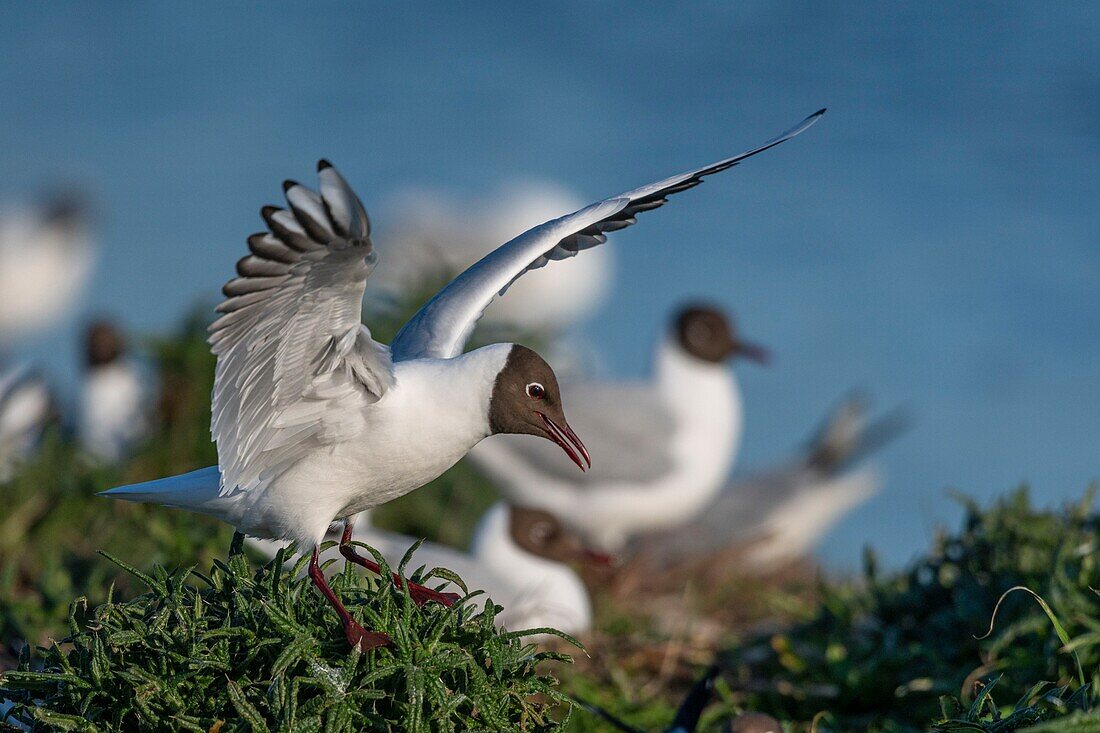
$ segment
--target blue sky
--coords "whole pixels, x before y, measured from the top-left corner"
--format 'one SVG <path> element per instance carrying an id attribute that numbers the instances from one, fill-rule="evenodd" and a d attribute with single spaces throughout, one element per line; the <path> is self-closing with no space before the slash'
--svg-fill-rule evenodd
<path id="1" fill-rule="evenodd" d="M 948 486 L 986 498 L 1027 481 L 1044 503 L 1076 498 L 1100 473 L 1100 12 L 1091 4 L 946 4 L 883 8 L 768 3 L 630 4 L 576 2 L 541 6 L 425 4 L 410 12 L 375 4 L 147 4 L 138 5 L 4 4 L 0 16 L 6 35 L 0 66 L 0 197 L 25 196 L 62 179 L 91 185 L 102 211 L 103 250 L 93 290 L 70 322 L 21 349 L 61 371 L 76 361 L 66 338 L 88 313 L 114 312 L 136 331 L 164 331 L 201 298 L 213 298 L 284 177 L 308 179 L 318 156 L 336 160 L 369 205 L 408 185 L 479 194 L 518 174 L 557 180 L 592 200 L 731 153 L 768 137 L 821 106 L 831 108 L 824 121 L 798 140 L 708 182 L 614 239 L 620 274 L 608 306 L 585 330 L 616 374 L 641 374 L 656 323 L 683 296 L 710 296 L 735 311 L 744 330 L 775 350 L 774 369 L 741 368 L 747 407 L 744 464 L 757 466 L 790 450 L 824 410 L 853 385 L 874 392 L 881 405 L 910 404 L 919 423 L 880 459 L 890 478 L 884 493 L 838 527 L 822 552 L 833 565 L 854 566 L 864 542 L 898 563 L 926 545 L 934 525 L 959 515 L 944 498 Z"/>

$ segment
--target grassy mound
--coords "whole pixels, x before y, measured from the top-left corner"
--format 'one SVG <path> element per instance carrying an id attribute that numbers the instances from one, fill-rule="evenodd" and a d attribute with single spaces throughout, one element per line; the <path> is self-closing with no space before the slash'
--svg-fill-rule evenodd
<path id="1" fill-rule="evenodd" d="M 754 636 L 735 646 L 724 661 L 734 671 L 729 680 L 736 702 L 795 721 L 811 721 L 820 711 L 829 710 L 839 730 L 898 731 L 926 730 L 929 720 L 965 719 L 953 705 L 941 707 L 941 695 L 977 700 L 975 688 L 987 690 L 994 679 L 998 698 L 1021 699 L 1020 709 L 1036 704 L 1054 712 L 1100 668 L 1100 598 L 1094 588 L 1100 587 L 1100 521 L 1089 500 L 1061 511 L 1034 509 L 1022 489 L 985 511 L 970 502 L 962 531 L 940 537 L 932 551 L 901 572 L 881 576 L 869 556 L 862 584 L 824 585 L 821 605 L 810 620 L 775 633 Z M 1021 592 L 1006 597 L 993 622 L 993 634 L 985 635 L 1003 593 L 1019 585 L 1030 589 L 1050 603 L 1047 607 Z M 1032 686 L 1041 679 L 1067 689 L 1056 695 Z M 966 713 L 976 718 L 989 715 L 988 700 Z M 972 726 L 966 730 L 1014 730 L 1010 726 L 983 728 Z M 1011 714 L 1011 708 L 997 708 L 998 714 Z"/>
<path id="2" fill-rule="evenodd" d="M 10 719 L 35 730 L 350 731 L 456 731 L 495 730 L 554 731 L 562 727 L 549 714 L 563 700 L 553 677 L 539 670 L 542 662 L 569 659 L 559 653 L 539 652 L 519 641 L 520 632 L 500 633 L 495 627 L 496 606 L 478 610 L 472 604 L 416 606 L 405 592 L 388 583 L 372 582 L 356 571 L 336 575 L 331 585 L 366 628 L 390 633 L 394 646 L 364 654 L 349 650 L 336 615 L 300 572 L 304 559 L 294 568 L 282 565 L 282 557 L 253 570 L 237 542 L 227 564 L 217 560 L 198 586 L 187 583 L 191 570 L 168 572 L 157 565 L 151 576 L 119 563 L 149 591 L 127 602 L 108 601 L 87 614 L 79 600 L 70 613 L 70 634 L 56 644 L 22 652 L 18 670 L 3 675 L 0 698 L 16 702 Z"/>

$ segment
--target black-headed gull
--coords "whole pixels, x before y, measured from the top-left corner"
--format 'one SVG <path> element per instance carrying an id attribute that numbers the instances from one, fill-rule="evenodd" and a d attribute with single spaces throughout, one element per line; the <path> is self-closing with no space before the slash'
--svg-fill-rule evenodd
<path id="1" fill-rule="evenodd" d="M 883 478 L 873 466 L 860 466 L 863 459 L 907 429 L 909 419 L 897 409 L 872 422 L 868 416 L 868 402 L 860 395 L 852 395 L 833 408 L 800 454 L 774 469 L 730 482 L 718 497 L 689 524 L 643 539 L 644 555 L 662 564 L 670 565 L 719 552 L 735 543 L 746 548 L 741 560 L 758 571 L 805 556 L 839 520 L 879 491 Z"/>
<path id="2" fill-rule="evenodd" d="M 350 544 L 352 516 L 414 490 L 440 475 L 486 436 L 503 433 L 535 435 L 554 442 L 583 470 L 589 454 L 566 420 L 555 373 L 537 353 L 518 344 L 499 343 L 462 353 L 485 306 L 526 272 L 606 241 L 606 233 L 632 225 L 638 213 L 662 206 L 669 195 L 697 186 L 704 176 L 726 169 L 803 131 L 819 119 L 823 110 L 771 141 L 746 153 L 612 197 L 534 228 L 503 245 L 460 274 L 411 317 L 388 347 L 373 340 L 360 319 L 366 280 L 378 260 L 370 239 L 370 221 L 359 199 L 330 162 L 319 162 L 320 194 L 288 180 L 283 186 L 289 209 L 268 206 L 261 211 L 270 231 L 249 237 L 251 253 L 238 263 L 239 277 L 227 283 L 210 339 L 216 359 L 211 428 L 220 464 L 183 475 L 103 492 L 118 499 L 158 503 L 213 515 L 251 536 L 295 541 L 301 549 L 312 547 L 310 577 L 340 616 L 349 643 L 363 650 L 388 643 L 388 636 L 364 630 L 338 600 L 319 569 L 317 547 L 334 521 L 345 521 L 343 555 L 374 571 L 378 565 L 359 556 Z"/>
<path id="3" fill-rule="evenodd" d="M 119 461 L 147 431 L 149 399 L 148 390 L 136 365 L 127 358 L 125 339 L 116 326 L 109 321 L 96 321 L 87 328 L 85 339 L 86 373 L 82 384 L 78 436 L 83 449 L 100 460 L 108 462 Z"/>
<path id="4" fill-rule="evenodd" d="M 49 201 L 37 207 L 12 208 L 0 214 L 0 349 L 15 338 L 45 327 L 62 317 L 82 291 L 92 271 L 95 257 L 94 242 L 90 234 L 86 209 L 71 196 Z"/>
<path id="5" fill-rule="evenodd" d="M 584 536 L 587 542 L 607 552 L 620 552 L 631 538 L 688 521 L 715 498 L 725 484 L 737 452 L 742 428 L 742 402 L 736 378 L 728 363 L 739 355 L 765 361 L 765 351 L 739 337 L 730 320 L 717 308 L 695 304 L 679 309 L 656 346 L 652 379 L 634 383 L 606 382 L 567 385 L 575 427 L 588 437 L 590 450 L 601 459 L 587 474 L 569 474 L 536 442 L 519 436 L 480 444 L 470 456 L 513 503 L 547 509 Z"/>

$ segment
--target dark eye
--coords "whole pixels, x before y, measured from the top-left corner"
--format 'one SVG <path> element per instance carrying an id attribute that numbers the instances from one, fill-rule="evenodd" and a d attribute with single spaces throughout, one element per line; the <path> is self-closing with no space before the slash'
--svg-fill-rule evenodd
<path id="1" fill-rule="evenodd" d="M 529 397 L 536 400 L 541 400 L 545 394 L 545 389 L 543 385 L 533 381 L 526 386 L 526 392 Z"/>

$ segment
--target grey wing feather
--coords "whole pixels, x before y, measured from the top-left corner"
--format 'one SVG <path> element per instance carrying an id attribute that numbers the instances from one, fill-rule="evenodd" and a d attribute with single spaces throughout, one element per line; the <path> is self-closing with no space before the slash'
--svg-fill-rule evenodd
<path id="1" fill-rule="evenodd" d="M 264 207 L 261 213 L 270 231 L 249 236 L 250 255 L 237 262 L 238 276 L 223 287 L 226 298 L 216 309 L 223 315 L 210 326 L 210 344 L 217 357 L 211 427 L 218 449 L 223 493 L 260 486 L 297 461 L 312 448 L 356 437 L 364 428 L 361 407 L 378 400 L 392 382 L 392 365 L 386 347 L 373 341 L 361 321 L 361 303 L 367 279 L 377 258 L 369 237 L 369 222 L 361 203 L 336 169 L 323 160 L 318 166 L 322 195 L 289 181 L 283 186 L 289 208 Z"/>
<path id="2" fill-rule="evenodd" d="M 501 294 L 527 271 L 544 266 L 550 261 L 575 256 L 578 252 L 605 242 L 607 233 L 635 224 L 637 214 L 657 208 L 667 202 L 667 197 L 700 184 L 704 177 L 731 168 L 744 160 L 790 139 L 813 125 L 825 113 L 824 108 L 780 135 L 753 149 L 700 168 L 647 185 L 597 203 L 566 216 L 535 227 L 498 248 L 462 273 L 418 311 L 403 327 L 391 344 L 395 360 L 427 357 L 450 358 L 461 353 L 480 316 L 496 295 Z"/>
<path id="3" fill-rule="evenodd" d="M 653 558 L 664 564 L 674 564 L 693 557 L 699 557 L 719 551 L 736 542 L 751 539 L 767 525 L 774 515 L 801 491 L 811 484 L 817 475 L 800 464 L 790 466 L 731 482 L 716 499 L 697 517 L 687 524 L 659 534 L 647 536 L 642 542 Z"/>
<path id="4" fill-rule="evenodd" d="M 593 465 L 586 473 L 579 472 L 562 454 L 560 448 L 549 441 L 529 436 L 498 436 L 493 439 L 534 470 L 555 480 L 581 486 L 620 483 L 643 484 L 659 480 L 674 468 L 668 441 L 675 428 L 674 416 L 652 389 L 643 384 L 595 385 L 568 385 L 562 392 L 568 396 L 568 410 L 571 425 L 583 438 L 593 458 Z"/>

